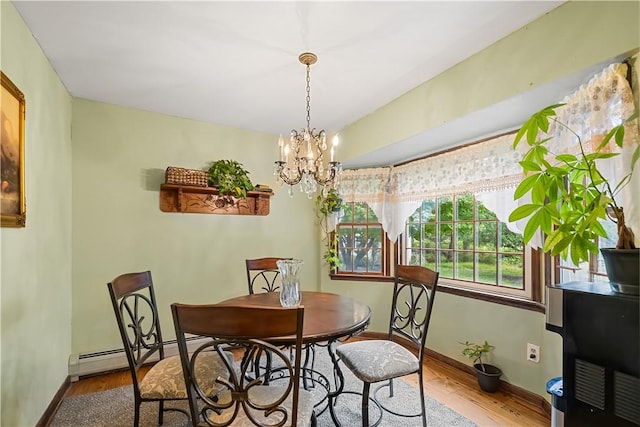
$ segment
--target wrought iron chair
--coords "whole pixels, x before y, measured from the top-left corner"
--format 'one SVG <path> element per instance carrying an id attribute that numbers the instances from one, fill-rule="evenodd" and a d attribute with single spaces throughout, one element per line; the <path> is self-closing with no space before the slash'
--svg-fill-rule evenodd
<path id="1" fill-rule="evenodd" d="M 279 275 L 279 271 L 277 265 L 277 260 L 288 259 L 292 258 L 265 257 L 267 258 L 250 259 L 246 259 L 246 269 L 248 284 L 248 290 L 249 294 L 254 294 L 257 289 L 267 292 L 272 292 L 276 291 L 280 288 L 275 282 Z M 259 288 L 255 289 L 257 285 Z"/>
<path id="2" fill-rule="evenodd" d="M 187 400 L 187 392 L 179 356 L 165 357 L 162 336 L 152 278 L 150 271 L 120 275 L 107 284 L 116 319 L 131 373 L 135 400 L 134 427 L 139 425 L 141 402 L 159 402 L 158 424 L 163 425 L 163 411 L 179 411 L 188 416 L 186 411 L 164 407 L 164 401 Z M 226 368 L 218 356 L 212 353 L 202 358 L 196 368 L 200 373 L 202 378 L 211 378 L 218 375 L 218 370 L 223 372 Z M 205 393 L 212 397 L 223 388 L 209 381 L 204 387 Z M 157 357 L 158 361 L 142 376 L 139 371 L 142 366 L 154 362 Z"/>
<path id="3" fill-rule="evenodd" d="M 336 351 L 342 362 L 363 382 L 362 401 L 362 425 L 369 427 L 369 405 L 371 384 L 386 381 L 373 391 L 373 400 L 378 407 L 395 415 L 409 417 L 422 417 L 423 426 L 427 427 L 423 383 L 423 359 L 427 333 L 438 281 L 439 273 L 424 267 L 415 266 L 397 265 L 388 335 L 387 340 L 367 340 L 344 344 L 338 347 Z M 384 406 L 376 396 L 384 388 L 389 388 L 389 396 L 393 397 L 393 379 L 415 373 L 418 373 L 421 410 L 420 414 L 400 414 Z M 394 338 L 412 344 L 417 352 L 417 356 L 402 345 L 395 342 Z M 382 419 L 382 415 L 373 425 L 377 425 Z"/>
<path id="4" fill-rule="evenodd" d="M 304 307 L 288 308 L 243 307 L 208 305 L 187 305 L 175 303 L 171 305 L 179 351 L 182 362 L 185 382 L 188 386 L 189 404 L 193 426 L 264 426 L 268 425 L 289 426 L 316 426 L 311 393 L 300 389 L 300 371 Z M 212 352 L 219 355 L 225 363 L 227 375 L 218 375 L 214 383 L 225 388 L 218 396 L 218 400 L 210 399 L 201 384 L 198 371 L 193 369 L 200 357 Z M 264 371 L 262 376 L 255 378 L 250 373 L 250 361 L 257 352 L 267 352 L 279 360 L 279 369 Z M 281 349 L 265 341 L 269 337 L 295 336 L 293 362 Z M 186 334 L 210 337 L 190 355 L 186 345 Z M 234 349 L 232 356 L 225 350 Z M 271 376 L 268 382 L 266 376 Z"/>

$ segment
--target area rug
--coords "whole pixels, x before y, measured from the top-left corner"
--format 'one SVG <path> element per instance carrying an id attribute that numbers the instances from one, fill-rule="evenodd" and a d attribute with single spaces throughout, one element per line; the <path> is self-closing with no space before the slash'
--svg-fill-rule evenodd
<path id="1" fill-rule="evenodd" d="M 106 391 L 93 393 L 65 399 L 59 408 L 50 426 L 55 427 L 125 427 L 133 425 L 134 403 L 133 390 L 131 385 Z M 448 427 L 452 426 L 473 427 L 477 425 L 429 396 L 425 396 L 427 412 L 427 422 L 429 427 Z M 385 406 L 399 413 L 415 413 L 419 411 L 419 391 L 401 379 L 394 381 L 394 397 L 385 401 Z M 339 420 L 344 427 L 360 426 L 361 395 L 348 393 L 340 396 L 337 401 L 336 412 Z M 401 418 L 385 411 L 380 427 L 415 427 L 422 426 L 420 418 Z M 140 427 L 157 426 L 158 407 L 157 403 L 142 403 Z M 188 427 L 192 425 L 184 414 L 177 412 L 167 412 L 164 416 L 164 427 Z M 331 373 L 331 365 L 324 349 L 318 349 L 315 366 L 318 371 L 325 373 Z M 355 392 L 361 391 L 362 383 L 343 366 L 343 372 L 345 376 L 345 390 Z M 327 409 L 318 416 L 318 427 L 329 427 L 335 426 Z M 177 407 L 187 410 L 188 406 L 185 402 L 164 404 L 168 407 Z M 380 413 L 372 405 L 370 421 L 376 420 Z M 378 396 L 382 400 L 385 393 L 382 389 Z M 320 391 L 316 388 L 314 394 Z"/>

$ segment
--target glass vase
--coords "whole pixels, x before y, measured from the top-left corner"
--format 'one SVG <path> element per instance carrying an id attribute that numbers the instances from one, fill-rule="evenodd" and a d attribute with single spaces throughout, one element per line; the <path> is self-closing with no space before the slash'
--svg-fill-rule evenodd
<path id="1" fill-rule="evenodd" d="M 300 259 L 291 259 L 289 260 L 279 260 L 276 262 L 281 276 L 280 297 L 280 302 L 283 307 L 288 307 L 297 306 L 301 303 L 300 283 L 299 274 L 304 261 Z"/>

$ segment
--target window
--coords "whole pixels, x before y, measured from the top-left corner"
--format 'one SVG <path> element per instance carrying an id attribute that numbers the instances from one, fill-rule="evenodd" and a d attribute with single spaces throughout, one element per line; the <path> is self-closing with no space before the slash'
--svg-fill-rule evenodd
<path id="1" fill-rule="evenodd" d="M 389 242 L 380 222 L 374 212 L 365 202 L 349 202 L 344 204 L 343 209 L 344 213 L 336 227 L 337 245 L 339 261 L 339 265 L 335 275 L 354 275 L 387 276 L 389 272 Z"/>
<path id="2" fill-rule="evenodd" d="M 403 239 L 403 262 L 414 265 L 421 265 L 439 271 L 441 279 L 450 284 L 513 295 L 531 297 L 531 292 L 525 266 L 528 260 L 521 235 L 510 231 L 505 223 L 500 222 L 494 213 L 487 208 L 470 193 L 435 197 L 425 200 L 407 221 Z"/>

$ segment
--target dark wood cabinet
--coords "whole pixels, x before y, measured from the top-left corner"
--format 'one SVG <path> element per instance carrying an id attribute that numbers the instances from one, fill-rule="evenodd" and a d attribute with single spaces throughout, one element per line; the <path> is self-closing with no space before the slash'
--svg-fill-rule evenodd
<path id="1" fill-rule="evenodd" d="M 638 296 L 617 294 L 611 291 L 608 283 L 571 282 L 547 288 L 547 319 L 546 328 L 561 335 L 563 339 L 563 397 L 565 401 L 564 427 L 610 426 L 628 427 L 640 425 L 640 320 L 639 316 L 640 302 Z"/>

